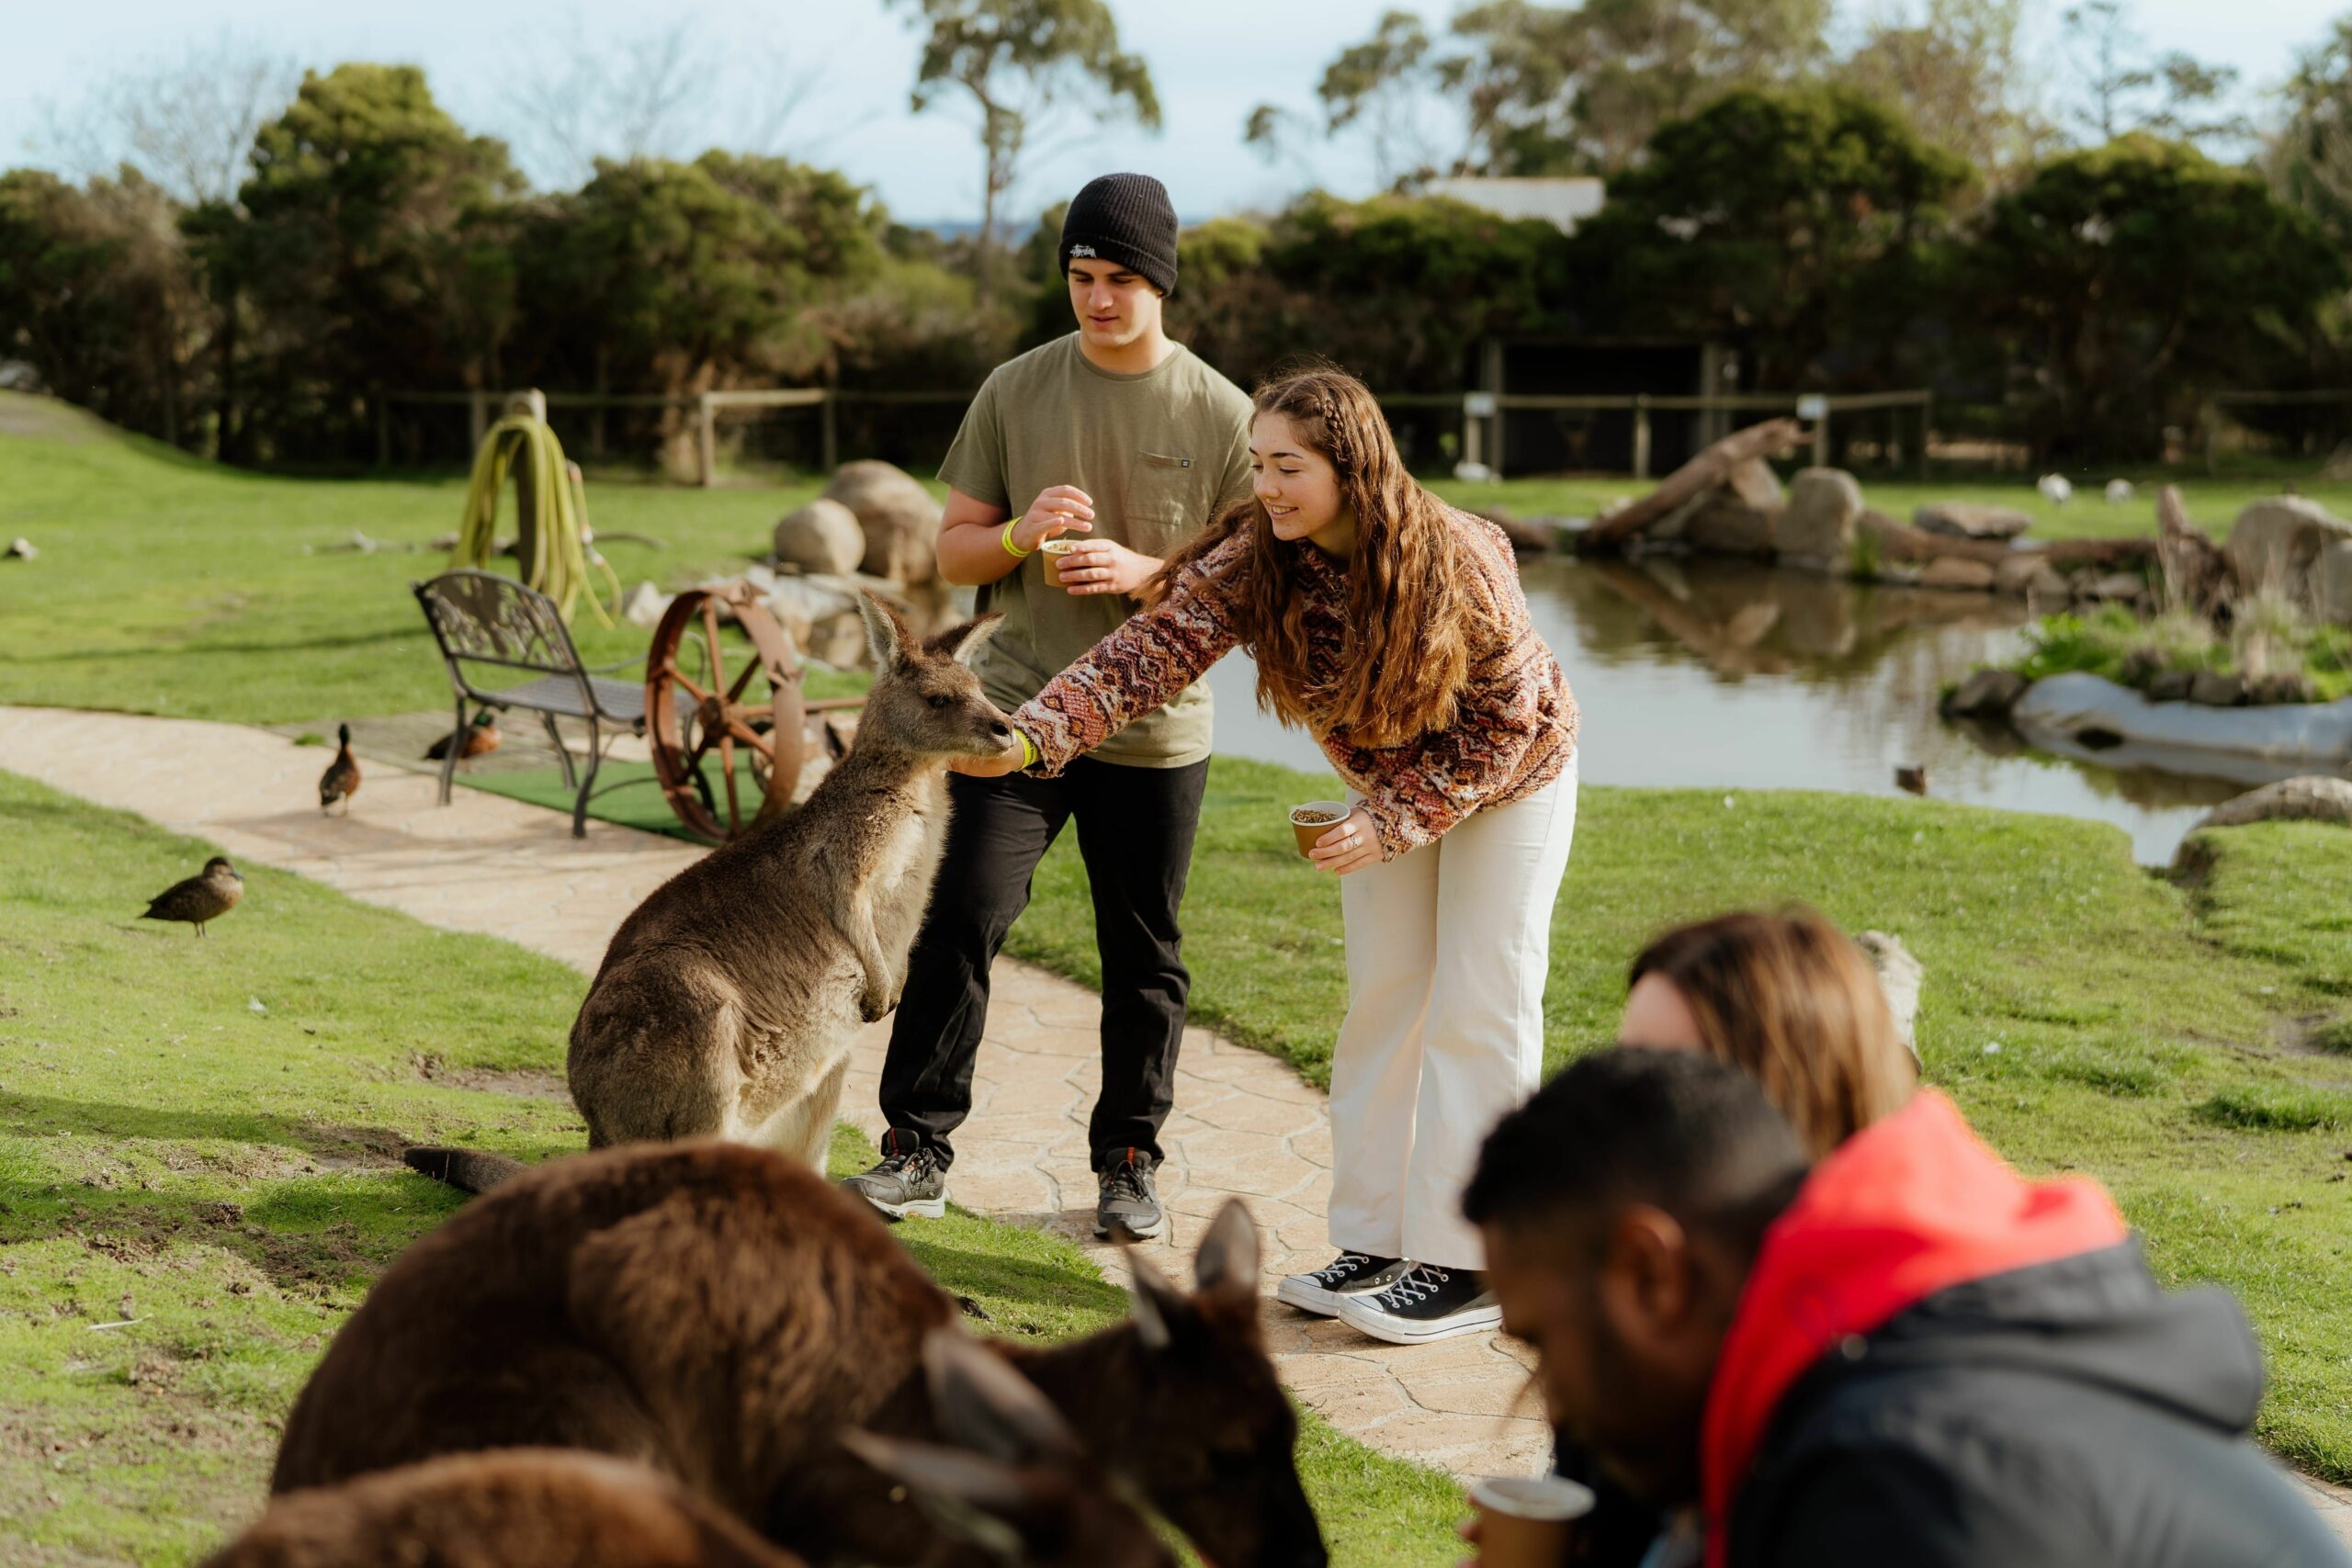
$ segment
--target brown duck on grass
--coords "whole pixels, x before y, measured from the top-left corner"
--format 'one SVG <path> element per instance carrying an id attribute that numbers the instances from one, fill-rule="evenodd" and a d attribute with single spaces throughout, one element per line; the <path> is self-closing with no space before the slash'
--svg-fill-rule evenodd
<path id="1" fill-rule="evenodd" d="M 350 799 L 360 790 L 361 773 L 350 749 L 350 726 L 345 722 L 339 727 L 339 750 L 321 778 L 319 786 L 320 803 L 323 813 L 339 802 L 344 805 L 345 814 L 348 815 Z"/>
<path id="2" fill-rule="evenodd" d="M 198 936 L 202 937 L 206 924 L 232 909 L 242 897 L 243 878 L 225 857 L 216 856 L 207 862 L 201 874 L 180 881 L 153 898 L 141 918 L 194 924 Z"/>
<path id="3" fill-rule="evenodd" d="M 503 739 L 493 712 L 486 708 L 479 712 L 469 727 L 436 739 L 425 752 L 425 761 L 446 761 L 452 740 L 460 740 L 459 758 L 471 759 L 485 755 L 498 749 Z"/>

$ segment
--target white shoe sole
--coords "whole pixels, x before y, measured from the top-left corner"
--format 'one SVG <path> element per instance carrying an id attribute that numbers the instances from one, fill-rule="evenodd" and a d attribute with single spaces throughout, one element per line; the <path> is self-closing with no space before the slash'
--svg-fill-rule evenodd
<path id="1" fill-rule="evenodd" d="M 1388 1343 L 1408 1345 L 1430 1343 L 1498 1329 L 1502 1317 L 1498 1305 L 1465 1310 L 1433 1322 L 1424 1323 L 1400 1318 L 1372 1309 L 1356 1301 L 1344 1298 L 1336 1314 L 1340 1322 L 1370 1337 Z"/>
<path id="2" fill-rule="evenodd" d="M 1302 1311 L 1328 1317 L 1337 1317 L 1345 1298 L 1341 1293 L 1312 1284 L 1302 1277 L 1284 1277 L 1278 1285 L 1275 1298 L 1278 1302 Z"/>
<path id="3" fill-rule="evenodd" d="M 876 1199 L 860 1188 L 849 1185 L 847 1189 L 881 1216 L 894 1222 L 910 1218 L 940 1219 L 944 1217 L 948 1200 L 944 1191 L 936 1199 L 917 1200 L 902 1205 L 890 1205 Z"/>

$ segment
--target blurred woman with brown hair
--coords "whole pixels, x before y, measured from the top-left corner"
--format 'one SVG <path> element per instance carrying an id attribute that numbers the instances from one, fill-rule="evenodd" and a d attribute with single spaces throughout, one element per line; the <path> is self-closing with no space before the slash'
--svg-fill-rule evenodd
<path id="1" fill-rule="evenodd" d="M 1915 1063 L 1868 958 L 1843 932 L 1809 908 L 1774 914 L 1736 912 L 1670 930 L 1653 940 L 1632 964 L 1619 1043 L 1701 1050 L 1750 1072 L 1795 1128 L 1815 1159 L 1908 1100 L 1917 1079 Z"/>
<path id="2" fill-rule="evenodd" d="M 1495 525 L 1446 505 L 1411 479 L 1373 395 L 1345 373 L 1317 367 L 1277 379 L 1258 391 L 1250 447 L 1255 491 L 1173 556 L 1143 594 L 1146 606 L 1012 715 L 1023 765 L 1049 775 L 1183 689 L 1237 645 L 1256 660 L 1261 705 L 1314 735 L 1353 798 L 1308 853 L 1317 868 L 1340 875 L 1350 999 L 1332 1065 L 1331 1264 L 1283 1280 L 1278 1299 L 1396 1343 L 1420 1343 L 1492 1329 L 1501 1315 L 1484 1282 L 1482 1240 L 1458 1209 L 1482 1137 L 1535 1089 L 1541 1071 L 1552 908 L 1568 856 L 1575 818 L 1577 711 L 1559 664 L 1532 626 L 1510 547 Z"/>

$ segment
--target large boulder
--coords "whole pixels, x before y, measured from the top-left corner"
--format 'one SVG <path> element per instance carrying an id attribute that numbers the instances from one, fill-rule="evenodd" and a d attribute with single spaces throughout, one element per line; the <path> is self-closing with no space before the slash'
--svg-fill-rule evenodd
<path id="1" fill-rule="evenodd" d="M 863 459 L 842 466 L 824 492 L 824 499 L 840 502 L 856 516 L 866 545 L 858 570 L 906 585 L 928 581 L 936 572 L 935 550 L 942 508 L 918 481 L 890 463 Z"/>
<path id="2" fill-rule="evenodd" d="M 843 575 L 856 571 L 866 552 L 866 538 L 857 515 L 840 502 L 820 497 L 787 514 L 774 526 L 773 546 L 776 564 L 822 575 Z"/>
<path id="3" fill-rule="evenodd" d="M 1946 502 L 1922 505 L 1914 512 L 1914 525 L 1924 532 L 1954 537 L 2007 542 L 2027 532 L 2035 521 L 2029 513 L 2006 506 L 1960 502 Z"/>
<path id="4" fill-rule="evenodd" d="M 2338 541 L 2328 546 L 2317 558 L 2310 574 L 2314 609 L 2322 619 L 2342 625 L 2352 626 L 2352 541 Z"/>
<path id="5" fill-rule="evenodd" d="M 1682 531 L 1683 541 L 1692 552 L 1703 554 L 1767 557 L 1772 553 L 1776 513 L 1753 506 L 1720 491 L 1712 495 L 1705 505 L 1690 516 Z"/>
<path id="6" fill-rule="evenodd" d="M 1721 488 L 1738 502 L 1756 510 L 1768 512 L 1783 505 L 1785 498 L 1781 484 L 1774 471 L 1761 457 L 1750 457 L 1734 465 L 1727 470 Z"/>
<path id="7" fill-rule="evenodd" d="M 2196 824 L 2196 829 L 2237 826 L 2274 819 L 2313 820 L 2352 827 L 2352 781 L 2324 775 L 2308 775 L 2278 782 L 2237 796 L 2215 807 Z"/>
<path id="8" fill-rule="evenodd" d="M 1820 570 L 1843 569 L 1852 553 L 1856 527 L 1865 510 L 1861 489 L 1852 475 L 1838 468 L 1809 468 L 1800 471 L 1790 483 L 1786 505 L 1774 521 L 1772 538 L 1773 549 L 1784 563 Z"/>
<path id="9" fill-rule="evenodd" d="M 2307 599 L 2312 596 L 2301 585 L 2324 549 L 2352 539 L 2352 525 L 2332 515 L 2321 504 L 2301 497 L 2285 496 L 2253 502 L 2240 513 L 2224 547 L 2243 588 L 2249 592 L 2278 591 Z"/>

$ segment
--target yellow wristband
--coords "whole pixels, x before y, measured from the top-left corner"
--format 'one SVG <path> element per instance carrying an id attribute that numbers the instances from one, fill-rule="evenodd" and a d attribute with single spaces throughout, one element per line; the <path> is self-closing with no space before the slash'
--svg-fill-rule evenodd
<path id="1" fill-rule="evenodd" d="M 1023 751 L 1022 770 L 1025 770 L 1035 765 L 1039 759 L 1040 754 L 1033 739 L 1024 732 L 1016 730 L 1015 733 L 1021 740 Z"/>
<path id="2" fill-rule="evenodd" d="M 1017 517 L 1008 522 L 1001 535 L 1001 542 L 1006 552 L 1016 559 L 1024 558 L 1033 551 L 1017 548 L 1012 542 L 1012 536 L 1021 520 Z"/>

